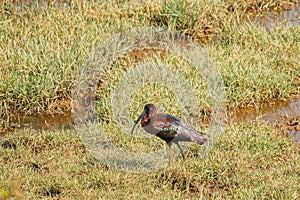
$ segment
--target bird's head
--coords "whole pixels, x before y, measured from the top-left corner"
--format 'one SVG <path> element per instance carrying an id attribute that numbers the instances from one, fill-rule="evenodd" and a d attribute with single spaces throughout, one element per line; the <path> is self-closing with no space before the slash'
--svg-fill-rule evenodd
<path id="1" fill-rule="evenodd" d="M 144 110 L 143 111 L 135 122 L 133 127 L 131 131 L 131 134 L 133 134 L 134 129 L 138 122 L 145 116 L 149 119 L 151 119 L 157 112 L 157 110 L 154 104 L 147 104 L 144 106 Z"/>

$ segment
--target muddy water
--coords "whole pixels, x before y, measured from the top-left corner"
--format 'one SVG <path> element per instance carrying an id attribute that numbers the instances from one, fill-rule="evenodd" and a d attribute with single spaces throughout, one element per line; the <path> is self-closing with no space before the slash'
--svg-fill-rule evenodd
<path id="1" fill-rule="evenodd" d="M 298 130 L 300 127 L 300 96 L 296 96 L 286 101 L 280 100 L 273 100 L 263 104 L 258 107 L 249 107 L 241 108 L 234 112 L 229 113 L 229 117 L 230 121 L 246 121 L 263 120 L 275 125 L 279 128 L 283 130 L 289 135 L 291 136 L 294 141 L 300 142 L 300 130 Z"/>
<path id="2" fill-rule="evenodd" d="M 271 30 L 275 27 L 277 27 L 284 23 L 288 23 L 290 25 L 300 25 L 300 3 L 297 3 L 291 10 L 278 12 L 269 12 L 266 16 L 260 17 L 255 17 L 255 16 L 250 20 L 252 21 L 256 21 L 263 26 L 270 30 Z"/>
<path id="3" fill-rule="evenodd" d="M 10 124 L 14 129 L 29 129 L 38 131 L 43 130 L 58 130 L 69 129 L 73 129 L 73 122 L 71 113 L 62 113 L 64 114 L 49 115 L 33 116 L 29 116 L 19 115 L 11 119 Z"/>
<path id="4" fill-rule="evenodd" d="M 263 116 L 263 119 L 269 121 L 267 122 L 278 124 L 286 130 L 286 131 L 295 141 L 300 142 L 300 97 L 293 99 L 285 106 L 280 106 L 274 111 L 268 113 Z"/>
<path id="5" fill-rule="evenodd" d="M 280 128 L 286 131 L 295 141 L 300 142 L 300 130 L 296 130 L 298 126 L 300 129 L 300 96 L 284 101 L 274 100 L 267 103 L 263 104 L 258 108 L 250 107 L 241 108 L 234 112 L 229 112 L 229 120 L 232 122 L 262 120 L 269 122 L 271 124 L 276 124 L 280 125 Z M 10 121 L 10 125 L 14 127 L 14 130 L 19 129 L 29 129 L 38 131 L 43 130 L 59 130 L 74 129 L 73 125 L 73 121 L 71 113 L 65 113 L 63 114 L 54 115 L 34 116 L 18 116 Z"/>

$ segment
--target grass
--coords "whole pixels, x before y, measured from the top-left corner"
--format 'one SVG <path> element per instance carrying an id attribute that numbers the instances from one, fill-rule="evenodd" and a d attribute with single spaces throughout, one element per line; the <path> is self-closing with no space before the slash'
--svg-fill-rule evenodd
<path id="1" fill-rule="evenodd" d="M 273 98 L 284 98 L 290 95 L 298 93 L 300 88 L 298 84 L 300 67 L 297 61 L 299 57 L 296 52 L 298 52 L 300 45 L 293 39 L 300 38 L 300 32 L 299 27 L 285 28 L 279 28 L 272 31 L 271 34 L 263 28 L 254 26 L 248 24 L 243 26 L 239 26 L 239 32 L 229 30 L 230 37 L 226 40 L 217 45 L 213 45 L 209 47 L 211 54 L 217 56 L 216 61 L 220 67 L 221 72 L 227 87 L 227 93 L 229 101 L 232 105 L 240 105 L 255 104 Z M 213 52 L 218 52 L 217 55 Z"/>
<path id="2" fill-rule="evenodd" d="M 192 1 L 166 1 L 143 4 L 133 1 L 125 1 L 121 3 L 96 1 L 88 2 L 73 1 L 70 7 L 62 8 L 51 5 L 45 8 L 24 8 L 17 11 L 13 4 L 7 2 L 1 4 L 1 20 L 0 29 L 2 34 L 0 41 L 0 59 L 1 63 L 0 80 L 0 115 L 9 116 L 12 111 L 22 112 L 28 114 L 47 113 L 55 113 L 70 110 L 71 94 L 74 80 L 80 67 L 93 48 L 114 34 L 126 30 L 148 26 L 175 29 L 191 36 L 194 40 L 210 50 L 210 56 L 215 59 L 221 74 L 227 87 L 229 103 L 237 107 L 255 103 L 272 98 L 280 98 L 287 97 L 299 90 L 299 77 L 296 73 L 299 69 L 299 27 L 292 27 L 284 26 L 279 29 L 269 33 L 257 24 L 250 25 L 242 19 L 248 15 L 257 12 L 262 14 L 268 11 L 276 9 L 286 9 L 288 5 L 292 5 L 293 1 L 222 1 L 218 2 Z M 270 77 L 271 73 L 275 77 Z"/>
<path id="3" fill-rule="evenodd" d="M 55 132 L 43 131 L 38 133 L 29 131 L 22 131 L 7 135 L 1 143 L 0 152 L 0 164 L 1 174 L 0 179 L 2 194 L 6 191 L 16 197 L 16 192 L 19 196 L 23 195 L 27 199 L 49 199 L 53 198 L 78 199 L 92 199 L 99 198 L 108 199 L 119 198 L 130 199 L 134 198 L 145 199 L 152 199 L 154 195 L 166 199 L 198 198 L 231 199 L 249 198 L 254 199 L 297 199 L 300 195 L 298 184 L 300 180 L 300 166 L 299 162 L 300 156 L 299 146 L 265 123 L 258 122 L 248 123 L 233 124 L 228 127 L 210 154 L 204 158 L 198 157 L 196 153 L 201 146 L 194 146 L 189 150 L 185 161 L 179 160 L 175 161 L 170 167 L 147 173 L 128 173 L 115 170 L 100 163 L 92 157 L 72 131 L 65 131 Z M 142 148 L 138 144 L 135 148 Z"/>
<path id="4" fill-rule="evenodd" d="M 249 24 L 245 19 L 252 14 L 262 15 L 268 12 L 286 9 L 297 1 L 224 1 L 168 1 L 141 3 L 137 1 L 72 1 L 69 7 L 62 8 L 50 4 L 46 8 L 22 7 L 18 9 L 8 1 L 1 4 L 0 21 L 0 76 L 0 116 L 8 118 L 0 122 L 6 126 L 14 111 L 27 114 L 56 113 L 71 110 L 71 93 L 80 68 L 92 50 L 113 35 L 122 31 L 145 27 L 161 27 L 182 32 L 204 47 L 214 60 L 223 79 L 227 95 L 228 107 L 233 108 L 248 105 L 256 105 L 273 98 L 285 99 L 300 92 L 299 62 L 300 48 L 300 27 L 284 25 L 270 32 L 257 24 Z M 192 144 L 185 161 L 177 160 L 170 167 L 143 174 L 122 172 L 98 162 L 85 147 L 73 131 L 51 131 L 34 132 L 30 130 L 18 131 L 0 138 L 0 200 L 10 197 L 32 199 L 94 199 L 98 198 L 109 199 L 129 198 L 150 199 L 154 197 L 173 199 L 250 199 L 298 199 L 300 195 L 299 185 L 300 179 L 300 154 L 299 145 L 292 142 L 279 131 L 266 123 L 254 121 L 229 124 L 211 153 L 202 159 L 197 153 L 201 147 Z M 148 152 L 164 147 L 163 142 L 152 137 L 140 139 L 125 135 L 114 119 L 111 98 L 120 78 L 134 67 L 137 60 L 145 58 L 143 52 L 130 52 L 122 58 L 118 58 L 100 78 L 96 96 L 97 112 L 100 118 L 100 124 L 116 146 L 135 152 Z M 194 93 L 199 100 L 198 114 L 210 114 L 211 100 L 201 75 L 193 71 L 193 67 L 172 53 L 151 50 L 149 57 L 160 58 L 165 65 L 169 65 L 181 72 L 191 85 Z M 173 92 L 158 84 L 151 84 L 136 90 L 129 105 L 130 119 L 135 119 L 143 105 L 149 101 L 159 104 L 168 112 L 182 117 L 182 112 Z"/>

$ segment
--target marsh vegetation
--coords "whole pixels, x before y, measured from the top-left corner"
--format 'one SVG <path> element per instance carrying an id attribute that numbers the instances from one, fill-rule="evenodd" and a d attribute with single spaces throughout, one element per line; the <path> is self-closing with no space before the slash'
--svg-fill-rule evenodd
<path id="1" fill-rule="evenodd" d="M 272 99 L 284 100 L 300 93 L 300 27 L 282 24 L 271 31 L 254 22 L 249 22 L 249 16 L 266 14 L 270 12 L 289 9 L 298 2 L 292 0 L 282 1 L 273 0 L 247 1 L 238 0 L 230 1 L 193 1 L 150 1 L 145 3 L 134 1 L 71 1 L 67 7 L 49 3 L 41 7 L 15 4 L 8 1 L 2 1 L 0 11 L 0 112 L 2 129 L 8 129 L 11 119 L 16 112 L 28 115 L 55 114 L 71 111 L 72 89 L 80 68 L 93 49 L 116 33 L 145 27 L 162 28 L 178 31 L 190 37 L 208 51 L 209 56 L 214 59 L 217 68 L 223 79 L 227 96 L 227 109 L 233 111 L 245 106 L 257 106 Z M 244 122 L 232 122 L 228 123 L 222 136 L 209 155 L 203 158 L 197 157 L 198 146 L 191 146 L 184 161 L 178 160 L 168 168 L 143 174 L 131 174 L 119 171 L 102 164 L 95 159 L 84 146 L 72 130 L 44 131 L 21 130 L 5 134 L 0 141 L 0 200 L 11 197 L 30 199 L 64 198 L 69 199 L 112 199 L 127 198 L 152 199 L 154 195 L 162 199 L 180 199 L 184 198 L 197 199 L 249 199 L 298 199 L 300 195 L 300 153 L 299 144 L 294 142 L 279 129 L 263 121 L 255 120 Z M 127 136 L 123 136 L 112 117 L 109 98 L 119 78 L 132 67 L 132 62 L 140 56 L 136 51 L 118 59 L 100 79 L 96 96 L 98 113 L 108 133 L 117 145 L 130 150 L 141 151 L 163 146 L 161 142 L 153 138 L 134 142 Z M 180 115 L 180 110 L 175 101 L 173 107 L 166 104 L 175 95 L 164 88 L 154 84 L 137 92 L 133 100 L 131 113 L 133 120 L 147 100 L 164 102 L 168 112 Z M 205 94 L 203 83 L 180 59 L 173 61 L 172 55 L 166 54 L 163 59 L 174 64 L 198 89 L 195 93 L 201 101 L 199 113 L 209 116 L 210 108 L 209 95 Z"/>

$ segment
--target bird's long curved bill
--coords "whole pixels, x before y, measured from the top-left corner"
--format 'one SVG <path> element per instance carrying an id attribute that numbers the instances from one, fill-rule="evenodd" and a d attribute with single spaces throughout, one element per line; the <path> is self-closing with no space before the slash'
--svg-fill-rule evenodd
<path id="1" fill-rule="evenodd" d="M 135 122 L 133 127 L 132 128 L 131 133 L 132 135 L 135 128 L 138 123 L 146 113 L 144 112 L 146 111 L 143 111 Z"/>

